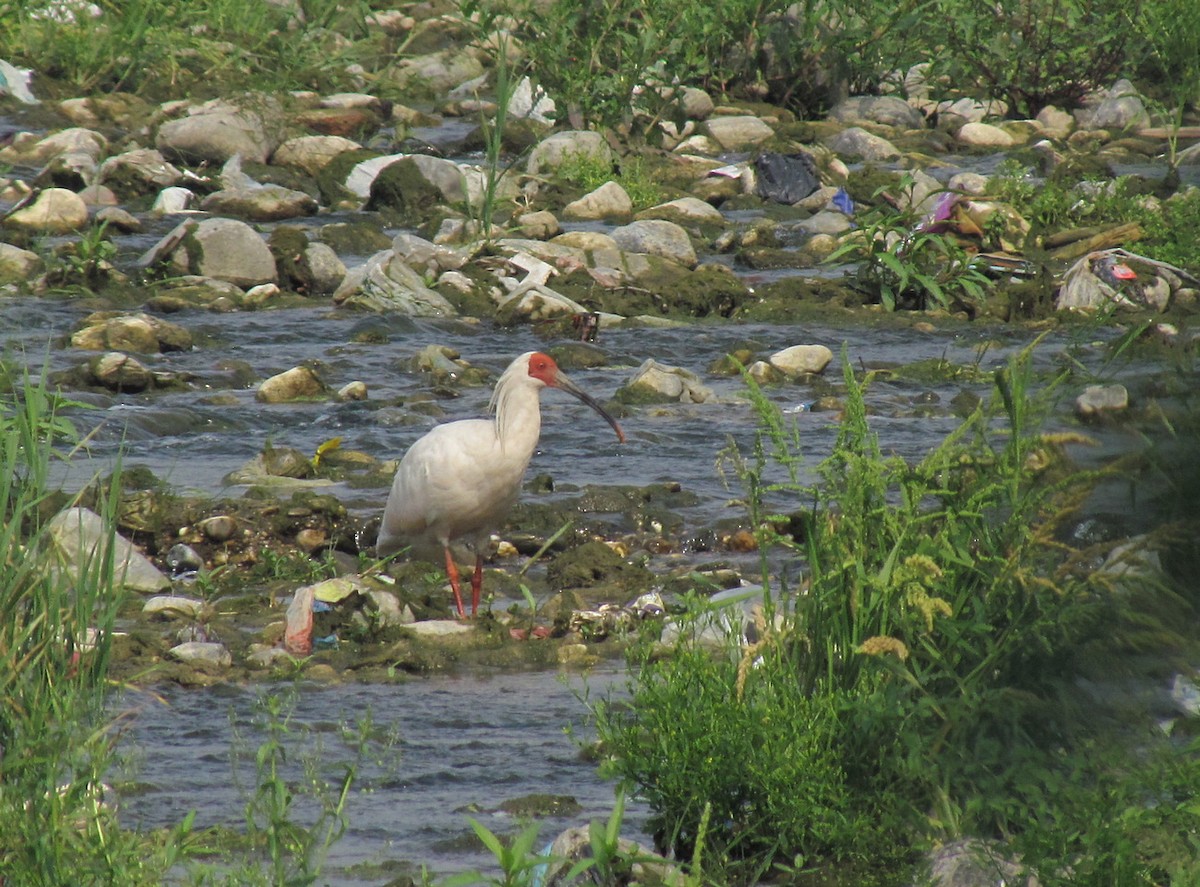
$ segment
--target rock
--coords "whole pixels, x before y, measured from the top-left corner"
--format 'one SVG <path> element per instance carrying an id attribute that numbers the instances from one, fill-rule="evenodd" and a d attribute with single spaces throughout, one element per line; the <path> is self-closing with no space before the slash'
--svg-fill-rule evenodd
<path id="1" fill-rule="evenodd" d="M 73 127 L 39 138 L 31 134 L 23 138 L 21 133 L 13 139 L 13 143 L 0 149 L 0 163 L 18 163 L 29 166 L 39 166 L 62 154 L 73 153 L 84 153 L 96 160 L 108 151 L 108 141 L 101 133 L 83 127 Z"/>
<path id="2" fill-rule="evenodd" d="M 296 659 L 288 651 L 281 647 L 272 646 L 252 645 L 251 651 L 246 657 L 246 664 L 251 667 L 258 668 L 270 668 L 278 665 L 286 667 L 295 665 Z"/>
<path id="3" fill-rule="evenodd" d="M 4 242 L 0 242 L 0 285 L 20 283 L 29 280 L 42 269 L 42 259 L 35 253 Z"/>
<path id="4" fill-rule="evenodd" d="M 578 303 L 542 284 L 536 283 L 525 283 L 500 300 L 497 306 L 497 316 L 502 322 L 517 319 L 526 322 L 537 322 L 563 315 L 578 315 L 587 313 L 587 309 Z"/>
<path id="5" fill-rule="evenodd" d="M 506 111 L 510 120 L 531 120 L 544 124 L 553 124 L 557 114 L 555 103 L 540 87 L 535 89 L 529 77 L 525 76 L 520 80 L 510 96 Z"/>
<path id="6" fill-rule="evenodd" d="M 344 138 L 363 138 L 378 131 L 382 121 L 382 116 L 379 110 L 365 107 L 351 108 L 338 108 L 321 107 L 303 110 L 296 115 L 295 124 L 325 136 Z"/>
<path id="7" fill-rule="evenodd" d="M 3 226 L 37 234 L 66 234 L 84 227 L 88 220 L 88 208 L 83 199 L 73 192 L 62 188 L 48 188 L 38 193 L 33 203 L 17 210 L 3 219 Z"/>
<path id="8" fill-rule="evenodd" d="M 413 624 L 416 620 L 411 608 L 406 605 L 402 609 L 396 595 L 389 591 L 374 589 L 367 591 L 367 596 L 375 606 L 375 614 L 380 626 L 389 627 Z"/>
<path id="9" fill-rule="evenodd" d="M 980 122 L 968 122 L 961 127 L 956 136 L 957 141 L 970 147 L 993 149 L 999 149 L 1011 147 L 1016 143 L 1013 137 L 999 127 Z"/>
<path id="10" fill-rule="evenodd" d="M 423 220 L 434 206 L 466 207 L 469 194 L 467 179 L 462 169 L 452 161 L 426 155 L 414 154 L 374 158 L 357 164 L 347 177 L 344 187 L 366 200 L 365 207 L 369 209 L 388 209 L 399 213 L 414 222 Z"/>
<path id="11" fill-rule="evenodd" d="M 1111 130 L 1120 132 L 1148 127 L 1152 121 L 1135 87 L 1128 80 L 1120 80 L 1111 89 L 1101 93 L 1098 103 L 1092 108 L 1084 108 L 1077 111 L 1075 115 L 1080 127 L 1091 130 Z"/>
<path id="12" fill-rule="evenodd" d="M 392 252 L 410 267 L 435 275 L 445 271 L 458 271 L 468 264 L 470 257 L 462 251 L 446 245 L 434 243 L 411 233 L 401 232 L 392 240 Z"/>
<path id="13" fill-rule="evenodd" d="M 547 856 L 552 861 L 547 865 L 542 884 L 546 887 L 570 887 L 578 882 L 575 866 L 582 861 L 593 859 L 595 852 L 589 826 L 577 826 L 565 830 L 556 837 L 550 846 Z M 674 864 L 625 838 L 618 838 L 616 847 L 612 849 L 618 859 L 637 860 L 631 864 L 627 884 L 683 885 L 687 880 Z M 559 662 L 572 663 L 581 658 L 586 662 L 587 645 L 563 645 L 559 652 Z M 567 647 L 582 647 L 583 653 L 573 650 L 567 651 Z"/>
<path id="14" fill-rule="evenodd" d="M 628 220 L 632 214 L 632 201 L 624 188 L 614 181 L 608 181 L 598 188 L 565 206 L 561 212 L 564 219 L 578 221 L 603 220 Z"/>
<path id="15" fill-rule="evenodd" d="M 260 114 L 224 100 L 214 100 L 188 109 L 186 116 L 161 124 L 156 135 L 155 147 L 167 157 L 176 158 L 189 163 L 224 163 L 237 154 L 251 162 L 266 163 L 273 150 L 273 145 L 267 134 L 267 125 Z"/>
<path id="16" fill-rule="evenodd" d="M 254 221 L 266 222 L 282 220 L 315 214 L 318 208 L 318 202 L 306 193 L 271 184 L 227 189 L 208 195 L 201 203 L 201 208 L 207 212 L 234 216 Z"/>
<path id="17" fill-rule="evenodd" d="M 104 223 L 108 230 L 125 233 L 141 233 L 144 229 L 140 220 L 129 212 L 115 205 L 106 205 L 94 213 L 93 219 L 96 224 Z M 86 200 L 88 195 L 80 193 Z"/>
<path id="18" fill-rule="evenodd" d="M 1019 859 L 1004 855 L 997 843 L 974 838 L 965 838 L 943 844 L 930 854 L 929 874 L 917 883 L 931 887 L 990 887 L 997 884 L 1003 884 L 1012 887 L 1037 887 L 1040 883 L 1036 877 L 1028 874 Z"/>
<path id="19" fill-rule="evenodd" d="M 266 403 L 280 403 L 303 399 L 310 399 L 323 396 L 326 392 L 324 384 L 311 368 L 304 366 L 298 366 L 264 380 L 260 385 L 256 393 L 256 400 Z"/>
<path id="20" fill-rule="evenodd" d="M 977 196 L 986 194 L 990 180 L 982 174 L 971 172 L 961 172 L 954 175 L 947 181 L 946 188 L 951 191 L 960 192 L 968 195 Z"/>
<path id="21" fill-rule="evenodd" d="M 637 221 L 614 229 L 610 234 L 619 248 L 625 251 L 660 256 L 690 268 L 695 267 L 697 263 L 696 253 L 686 232 L 682 227 L 670 221 L 653 219 Z"/>
<path id="22" fill-rule="evenodd" d="M 85 508 L 75 507 L 60 512 L 51 519 L 46 528 L 60 559 L 60 567 L 74 581 L 83 582 L 82 576 L 95 575 L 102 544 L 110 537 L 100 515 Z M 115 584 L 139 592 L 159 592 L 170 588 L 170 580 L 119 534 L 114 534 L 112 558 Z"/>
<path id="23" fill-rule="evenodd" d="M 203 275 L 244 287 L 276 281 L 276 270 L 274 258 L 262 237 L 246 223 L 236 219 L 209 218 L 198 221 L 190 220 L 183 222 L 169 233 L 139 260 L 145 268 L 165 262 L 178 273 Z"/>
<path id="24" fill-rule="evenodd" d="M 647 209 L 637 214 L 637 220 L 656 219 L 669 221 L 679 224 L 695 223 L 708 224 L 724 224 L 724 217 L 720 211 L 705 201 L 694 197 L 684 197 L 663 203 Z"/>
<path id="25" fill-rule="evenodd" d="M 1064 140 L 1072 133 L 1076 119 L 1069 113 L 1051 105 L 1044 108 L 1037 114 L 1036 121 L 1043 135 L 1050 139 Z"/>
<path id="26" fill-rule="evenodd" d="M 206 607 L 203 601 L 176 595 L 157 595 L 146 600 L 142 609 L 143 615 L 153 618 L 174 619 L 182 618 L 189 619 L 199 619 Z"/>
<path id="27" fill-rule="evenodd" d="M 748 375 L 761 385 L 772 384 L 778 383 L 784 381 L 787 377 L 780 371 L 766 361 L 758 360 L 746 367 L 746 371 Z"/>
<path id="28" fill-rule="evenodd" d="M 833 236 L 844 233 L 854 227 L 854 223 L 843 212 L 827 210 L 819 212 L 807 219 L 802 220 L 796 224 L 794 228 L 812 235 L 824 234 Z"/>
<path id="29" fill-rule="evenodd" d="M 396 311 L 410 316 L 427 317 L 447 317 L 456 315 L 454 307 L 441 295 L 427 286 L 422 277 L 391 250 L 384 250 L 371 257 L 366 263 L 349 271 L 333 295 L 333 302 L 338 305 L 361 307 L 377 311 Z"/>
<path id="30" fill-rule="evenodd" d="M 242 303 L 244 307 L 262 307 L 278 297 L 282 291 L 278 285 L 273 283 L 266 283 L 252 287 L 245 291 Z"/>
<path id="31" fill-rule="evenodd" d="M 167 655 L 184 663 L 193 664 L 211 665 L 226 668 L 232 665 L 232 656 L 228 650 L 222 643 L 191 641 L 173 647 L 167 651 Z"/>
<path id="32" fill-rule="evenodd" d="M 88 367 L 90 374 L 97 383 L 110 390 L 118 392 L 140 392 L 152 387 L 154 380 L 153 374 L 141 362 L 126 354 L 114 351 L 110 351 L 90 361 Z"/>
<path id="33" fill-rule="evenodd" d="M 337 391 L 337 399 L 342 402 L 360 401 L 364 401 L 368 399 L 368 389 L 366 383 L 356 380 L 346 384 Z"/>
<path id="34" fill-rule="evenodd" d="M 71 335 L 72 347 L 90 350 L 130 351 L 142 354 L 190 350 L 193 346 L 191 334 L 181 326 L 143 313 L 143 314 L 113 316 L 106 314 L 92 315 L 84 320 L 85 326 Z"/>
<path id="35" fill-rule="evenodd" d="M 95 178 L 98 167 L 97 159 L 84 152 L 68 152 L 52 158 L 34 178 L 33 183 L 40 187 L 54 186 L 77 192 L 91 183 Z"/>
<path id="36" fill-rule="evenodd" d="M 532 175 L 544 175 L 557 169 L 570 158 L 588 158 L 602 168 L 611 169 L 613 165 L 613 155 L 611 149 L 600 133 L 592 131 L 564 131 L 550 136 L 534 147 L 531 152 L 526 164 L 526 171 Z"/>
<path id="37" fill-rule="evenodd" d="M 1145 535 L 1135 537 L 1124 543 L 1115 546 L 1109 551 L 1102 566 L 1097 570 L 1097 574 L 1113 578 L 1121 578 L 1129 580 L 1154 581 L 1161 579 L 1163 575 L 1163 566 L 1160 552 L 1156 550 L 1154 541 Z"/>
<path id="38" fill-rule="evenodd" d="M 797 345 L 786 348 L 770 356 L 769 362 L 772 366 L 791 377 L 807 374 L 818 374 L 824 371 L 833 358 L 832 351 L 824 345 L 812 344 L 810 345 Z"/>
<path id="39" fill-rule="evenodd" d="M 1003 117 L 1006 112 L 1006 108 L 1003 102 L 990 101 L 986 103 L 970 98 L 963 98 L 953 101 L 942 101 L 935 107 L 939 116 L 958 118 L 965 122 L 984 122 L 987 117 Z"/>
<path id="40" fill-rule="evenodd" d="M 199 572 L 204 566 L 204 560 L 194 549 L 183 543 L 177 543 L 168 550 L 165 561 L 173 580 L 186 579 L 194 579 Z"/>
<path id="41" fill-rule="evenodd" d="M 301 264 L 302 270 L 307 270 L 307 275 L 299 281 L 302 285 L 298 290 L 309 295 L 332 295 L 337 289 L 345 278 L 347 271 L 346 267 L 333 249 L 321 242 L 310 242 L 305 247 Z"/>
<path id="42" fill-rule="evenodd" d="M 115 193 L 126 200 L 175 186 L 183 180 L 183 172 L 167 161 L 158 150 L 140 148 L 130 150 L 105 160 L 100 166 L 97 181 L 107 186 Z"/>
<path id="43" fill-rule="evenodd" d="M 333 135 L 309 135 L 287 140 L 277 148 L 272 158 L 272 164 L 296 168 L 313 177 L 337 157 L 346 152 L 360 150 L 361 146 L 351 139 Z"/>
<path id="44" fill-rule="evenodd" d="M 405 626 L 406 630 L 419 637 L 426 638 L 441 638 L 470 633 L 473 629 L 472 624 L 446 619 L 442 620 L 434 619 L 414 622 Z"/>
<path id="45" fill-rule="evenodd" d="M 541 240 L 547 240 L 558 235 L 561 229 L 558 220 L 552 212 L 544 210 L 520 214 L 516 217 L 515 221 L 523 237 L 533 238 Z"/>
<path id="46" fill-rule="evenodd" d="M 701 128 L 703 133 L 717 143 L 722 151 L 730 152 L 749 150 L 771 138 L 775 131 L 766 123 L 757 117 L 748 115 L 737 116 L 717 116 L 706 119 Z"/>
<path id="47" fill-rule="evenodd" d="M 196 199 L 196 195 L 187 188 L 175 186 L 163 189 L 156 197 L 151 210 L 154 214 L 163 215 L 170 215 L 184 212 L 191 208 Z"/>
<path id="48" fill-rule="evenodd" d="M 296 547 L 309 554 L 315 553 L 324 547 L 329 539 L 324 529 L 308 527 L 298 531 L 295 538 Z"/>
<path id="49" fill-rule="evenodd" d="M 395 67 L 394 84 L 402 94 L 415 94 L 440 95 L 448 92 L 455 87 L 484 74 L 483 65 L 474 54 L 455 50 L 446 50 L 401 60 Z"/>
<path id="50" fill-rule="evenodd" d="M 844 100 L 831 109 L 828 115 L 829 119 L 847 123 L 858 121 L 866 121 L 904 129 L 920 129 L 925 127 L 925 117 L 915 108 L 902 99 L 892 96 L 856 96 Z"/>
<path id="51" fill-rule="evenodd" d="M 86 327 L 72 334 L 71 343 L 73 347 L 91 350 L 107 350 L 130 351 L 143 354 L 157 353 L 158 349 L 158 339 L 151 324 L 144 318 L 133 316 L 122 316 L 105 320 L 98 324 Z"/>
<path id="52" fill-rule="evenodd" d="M 826 143 L 829 149 L 842 156 L 850 158 L 859 157 L 866 161 L 878 162 L 899 157 L 901 152 L 890 142 L 859 127 L 851 127 L 837 134 Z"/>
<path id="53" fill-rule="evenodd" d="M 1108 414 L 1125 411 L 1129 407 L 1128 391 L 1123 385 L 1090 385 L 1076 399 L 1076 411 L 1081 417 L 1091 418 L 1104 414 Z"/>
<path id="54" fill-rule="evenodd" d="M 709 117 L 715 109 L 715 103 L 709 94 L 704 90 L 690 86 L 683 86 L 673 97 L 678 101 L 684 117 L 690 120 L 702 121 Z"/>
<path id="55" fill-rule="evenodd" d="M 819 173 L 813 157 L 806 152 L 801 151 L 788 154 L 765 152 L 759 155 L 754 164 L 756 182 L 755 191 L 762 199 L 793 206 L 808 197 L 821 186 Z"/>
<path id="56" fill-rule="evenodd" d="M 197 527 L 209 541 L 220 543 L 229 541 L 237 530 L 237 519 L 230 515 L 216 515 L 198 522 Z"/>
<path id="57" fill-rule="evenodd" d="M 561 665 L 568 665 L 582 667 L 591 667 L 599 661 L 599 656 L 592 652 L 585 643 L 564 643 L 556 649 L 556 661 Z"/>
<path id="58" fill-rule="evenodd" d="M 703 384 L 697 375 L 683 368 L 663 365 L 652 359 L 647 359 L 624 386 L 618 390 L 615 396 L 620 401 L 628 403 L 667 403 L 671 402 L 702 403 L 716 399 L 714 393 Z"/>

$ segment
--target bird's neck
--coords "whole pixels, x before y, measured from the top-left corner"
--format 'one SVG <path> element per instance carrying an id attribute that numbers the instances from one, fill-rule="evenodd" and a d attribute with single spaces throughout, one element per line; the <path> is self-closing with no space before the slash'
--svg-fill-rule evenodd
<path id="1" fill-rule="evenodd" d="M 506 454 L 523 454 L 528 460 L 537 444 L 540 432 L 539 392 L 535 389 L 524 387 L 502 391 L 495 401 L 495 423 L 497 435 Z"/>

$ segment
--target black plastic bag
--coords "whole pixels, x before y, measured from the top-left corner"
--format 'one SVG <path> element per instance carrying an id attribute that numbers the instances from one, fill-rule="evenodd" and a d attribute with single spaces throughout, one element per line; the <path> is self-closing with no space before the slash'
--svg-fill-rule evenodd
<path id="1" fill-rule="evenodd" d="M 788 205 L 794 204 L 815 192 L 821 185 L 815 162 L 811 156 L 803 152 L 784 154 L 768 152 L 760 155 L 755 162 L 757 174 L 757 194 L 764 199 Z"/>

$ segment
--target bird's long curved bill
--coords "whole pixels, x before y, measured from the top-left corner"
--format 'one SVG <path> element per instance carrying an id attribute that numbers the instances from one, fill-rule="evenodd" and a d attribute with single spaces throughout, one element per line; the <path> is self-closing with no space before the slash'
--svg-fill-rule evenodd
<path id="1" fill-rule="evenodd" d="M 591 408 L 604 418 L 617 434 L 618 440 L 623 444 L 626 440 L 625 434 L 615 419 L 594 399 L 563 374 L 560 371 L 557 375 L 553 386 L 572 395 Z"/>

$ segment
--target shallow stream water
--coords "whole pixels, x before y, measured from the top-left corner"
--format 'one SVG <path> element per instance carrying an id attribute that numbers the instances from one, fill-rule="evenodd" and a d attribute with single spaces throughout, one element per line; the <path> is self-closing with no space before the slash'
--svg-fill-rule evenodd
<path id="1" fill-rule="evenodd" d="M 148 358 L 151 367 L 193 376 L 191 390 L 145 396 L 86 395 L 103 427 L 91 443 L 92 460 L 75 459 L 76 471 L 98 471 L 123 443 L 126 465 L 145 465 L 180 491 L 238 496 L 222 479 L 270 443 L 309 452 L 336 435 L 349 447 L 395 458 L 435 420 L 407 424 L 396 397 L 429 390 L 429 379 L 409 370 L 408 359 L 431 342 L 451 345 L 472 362 L 500 371 L 514 354 L 547 345 L 528 328 L 505 330 L 463 322 L 426 322 L 337 311 L 316 303 L 312 308 L 220 315 L 198 312 L 170 317 L 199 338 L 195 351 Z M 377 724 L 400 733 L 399 762 L 393 774 L 370 770 L 349 804 L 350 830 L 335 847 L 324 884 L 383 884 L 386 873 L 349 867 L 408 860 L 442 873 L 489 866 L 489 857 L 469 838 L 468 809 L 495 831 L 515 831 L 515 818 L 494 812 L 501 802 L 533 793 L 573 796 L 582 811 L 545 821 L 541 835 L 548 841 L 564 827 L 608 817 L 614 790 L 584 761 L 562 729 L 573 725 L 585 736 L 586 709 L 573 694 L 583 684 L 601 693 L 621 676 L 611 667 L 563 682 L 557 673 L 451 675 L 412 679 L 398 686 L 308 686 L 301 695 L 296 719 L 314 723 L 314 734 L 299 733 L 292 758 L 370 709 Z M 615 485 L 674 482 L 697 495 L 697 504 L 679 511 L 684 536 L 742 512 L 730 502 L 743 493 L 734 477 L 723 483 L 715 464 L 731 439 L 748 450 L 756 425 L 739 380 L 706 374 L 706 366 L 740 342 L 756 342 L 763 354 L 796 343 L 823 342 L 857 366 L 883 367 L 939 359 L 992 369 L 1030 341 L 1032 332 L 1000 326 L 953 324 L 927 332 L 892 326 L 746 325 L 723 323 L 660 329 L 602 330 L 598 344 L 610 357 L 609 367 L 572 372 L 574 379 L 603 402 L 647 357 L 693 370 L 720 395 L 715 403 L 634 408 L 621 420 L 630 442 L 618 446 L 607 426 L 575 400 L 548 391 L 543 397 L 543 436 L 530 471 L 553 475 L 556 489 L 524 498 L 554 500 L 582 484 Z M 143 826 L 170 825 L 195 808 L 198 826 L 242 827 L 250 769 L 243 763 L 240 783 L 230 767 L 236 732 L 248 731 L 257 687 L 222 687 L 207 690 L 163 688 L 161 702 L 138 698 L 123 746 L 137 762 L 135 789 L 121 800 L 124 817 Z M 951 404 L 964 390 L 987 395 L 987 381 L 918 383 L 893 380 L 874 384 L 867 394 L 883 450 L 916 459 L 959 423 Z M 47 359 L 54 370 L 88 359 L 88 355 L 46 344 L 67 335 L 89 307 L 69 301 L 0 298 L 0 348 L 21 347 L 34 369 Z M 252 383 L 232 387 L 230 363 L 241 360 L 257 380 L 305 361 L 319 361 L 332 388 L 358 378 L 371 388 L 367 402 L 269 405 L 256 402 Z M 835 415 L 805 409 L 821 392 L 805 384 L 768 388 L 768 395 L 797 422 L 810 469 L 829 452 L 837 428 Z M 1070 357 L 1098 367 L 1102 350 L 1079 331 L 1059 331 L 1037 350 L 1045 369 Z M 447 419 L 483 413 L 491 389 L 479 386 L 442 401 Z M 382 508 L 386 489 L 333 489 L 348 506 L 368 516 Z M 1116 428 L 1093 430 L 1103 445 L 1084 457 L 1100 458 L 1136 445 L 1133 436 Z M 682 547 L 682 553 L 654 557 L 652 569 L 729 559 Z M 630 802 L 625 835 L 641 839 L 646 810 Z M 355 333 L 366 326 L 387 331 L 387 345 L 353 344 Z M 217 391 L 235 394 L 236 405 L 207 403 Z M 1121 377 L 1135 386 L 1142 369 L 1126 366 Z M 1137 520 L 1124 499 L 1108 508 Z M 1065 405 L 1055 423 L 1075 423 Z M 752 554 L 740 566 L 753 578 Z"/>
<path id="2" fill-rule="evenodd" d="M 399 397 L 431 393 L 430 379 L 411 370 L 410 358 L 430 343 L 455 347 L 468 361 L 499 373 L 515 355 L 549 344 L 528 327 L 506 330 L 467 321 L 429 321 L 336 310 L 316 299 L 310 307 L 228 314 L 193 311 L 169 316 L 197 338 L 194 351 L 142 358 L 150 368 L 188 377 L 189 389 L 143 395 L 71 394 L 95 407 L 79 424 L 101 426 L 63 480 L 68 487 L 81 485 L 125 448 L 124 465 L 145 465 L 177 491 L 211 496 L 240 495 L 223 479 L 271 444 L 312 452 L 331 437 L 382 458 L 396 458 L 435 421 L 395 405 Z M 350 829 L 334 848 L 323 884 L 383 884 L 396 874 L 386 866 L 400 860 L 429 865 L 438 874 L 493 865 L 471 836 L 466 817 L 473 814 L 495 831 L 515 831 L 515 817 L 496 812 L 501 802 L 533 793 L 572 796 L 581 810 L 544 821 L 542 837 L 610 814 L 614 791 L 580 755 L 563 728 L 573 726 L 586 738 L 586 710 L 576 693 L 602 694 L 623 681 L 619 668 L 609 665 L 586 674 L 482 673 L 415 678 L 398 685 L 304 686 L 298 701 L 293 760 L 326 741 L 321 759 L 336 771 L 338 726 L 371 711 L 376 725 L 399 733 L 399 760 L 390 767 L 368 765 L 348 807 Z M 719 397 L 711 403 L 631 408 L 621 419 L 629 442 L 618 446 L 609 427 L 572 398 L 545 392 L 541 443 L 530 471 L 554 476 L 553 491 L 525 494 L 525 499 L 553 501 L 587 485 L 679 484 L 697 503 L 679 509 L 674 533 L 683 540 L 742 512 L 733 501 L 744 493 L 733 474 L 724 479 L 717 466 L 731 441 L 748 452 L 756 424 L 740 380 L 706 373 L 711 362 L 747 341 L 763 356 L 793 344 L 822 343 L 860 368 L 900 367 L 938 359 L 991 371 L 1031 341 L 1036 332 L 1010 326 L 946 322 L 921 332 L 907 325 L 865 323 L 861 317 L 841 325 L 702 323 L 666 328 L 604 329 L 597 344 L 610 358 L 603 368 L 570 371 L 575 381 L 603 402 L 648 358 L 693 370 Z M 135 763 L 134 780 L 120 798 L 122 813 L 130 825 L 169 826 L 196 810 L 196 826 L 242 827 L 252 765 L 232 766 L 233 750 L 262 738 L 251 728 L 258 693 L 284 692 L 278 687 L 223 686 L 210 689 L 157 688 L 154 695 L 131 694 L 117 706 L 129 712 L 122 747 Z M 987 373 L 972 382 L 881 380 L 868 389 L 869 408 L 884 451 L 915 459 L 941 441 L 959 422 L 955 398 L 965 393 L 988 396 Z M 63 344 L 87 313 L 104 306 L 75 298 L 0 298 L 0 349 L 34 369 L 64 370 L 92 357 Z M 1135 389 L 1159 370 L 1135 365 L 1104 367 L 1102 340 L 1116 335 L 1105 329 L 1062 328 L 1049 335 L 1035 358 L 1043 369 L 1073 361 L 1084 367 L 1052 425 L 1074 426 L 1069 402 L 1086 381 L 1121 381 Z M 255 401 L 256 382 L 304 362 L 314 363 L 331 389 L 359 379 L 371 390 L 366 402 L 265 405 Z M 807 408 L 840 378 L 836 363 L 827 373 L 830 383 L 781 385 L 766 392 L 796 423 L 810 470 L 831 450 L 837 415 Z M 685 543 L 677 553 L 650 557 L 654 570 L 730 560 L 752 578 L 755 556 L 717 555 Z M 491 392 L 488 386 L 436 395 L 447 419 L 482 415 Z M 1089 429 L 1100 445 L 1077 456 L 1098 461 L 1141 445 L 1135 432 L 1110 427 Z M 1144 501 L 1113 486 L 1093 504 L 1136 527 Z M 329 490 L 364 518 L 379 512 L 388 491 L 337 486 Z M 170 225 L 120 244 L 123 258 L 137 257 Z M 631 800 L 624 835 L 642 839 L 646 811 Z M 377 345 L 355 341 L 368 329 Z"/>

